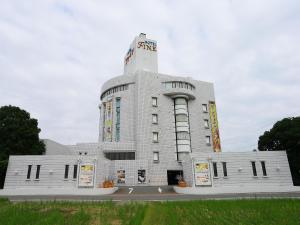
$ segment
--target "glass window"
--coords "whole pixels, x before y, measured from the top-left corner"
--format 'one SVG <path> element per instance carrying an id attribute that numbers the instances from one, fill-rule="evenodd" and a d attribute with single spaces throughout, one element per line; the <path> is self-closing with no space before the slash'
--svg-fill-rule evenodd
<path id="1" fill-rule="evenodd" d="M 208 112 L 207 104 L 202 104 L 203 113 L 204 112 Z"/>
<path id="2" fill-rule="evenodd" d="M 158 132 L 153 132 L 153 142 L 158 142 Z"/>
<path id="3" fill-rule="evenodd" d="M 226 162 L 222 162 L 223 169 L 223 173 L 224 177 L 227 177 L 227 163 Z"/>
<path id="4" fill-rule="evenodd" d="M 179 114 L 177 115 L 176 116 L 176 122 L 187 122 L 188 120 L 188 116 L 185 114 Z"/>
<path id="5" fill-rule="evenodd" d="M 133 152 L 113 152 L 111 153 L 105 153 L 105 157 L 110 160 L 135 160 L 135 153 Z"/>
<path id="6" fill-rule="evenodd" d="M 265 161 L 261 161 L 262 171 L 263 172 L 263 176 L 267 176 L 266 166 L 265 165 Z"/>
<path id="7" fill-rule="evenodd" d="M 153 161 L 159 161 L 159 152 L 153 152 Z"/>
<path id="8" fill-rule="evenodd" d="M 65 171 L 64 178 L 67 179 L 68 179 L 69 167 L 69 165 L 65 165 Z"/>
<path id="9" fill-rule="evenodd" d="M 206 136 L 206 144 L 209 145 L 211 144 L 211 140 L 210 136 Z"/>
<path id="10" fill-rule="evenodd" d="M 204 122 L 204 126 L 205 128 L 209 128 L 209 123 L 208 119 L 205 119 Z"/>
<path id="11" fill-rule="evenodd" d="M 177 139 L 180 140 L 189 140 L 190 138 L 189 133 L 187 132 L 177 132 Z"/>
<path id="12" fill-rule="evenodd" d="M 255 161 L 253 161 L 251 162 L 253 174 L 253 176 L 255 176 L 256 178 L 257 174 L 257 173 Z"/>
<path id="13" fill-rule="evenodd" d="M 28 165 L 27 175 L 27 179 L 30 179 L 32 167 L 32 165 Z"/>
<path id="14" fill-rule="evenodd" d="M 186 105 L 187 103 L 185 98 L 176 98 L 175 101 L 175 105 Z"/>
<path id="15" fill-rule="evenodd" d="M 40 171 L 41 165 L 37 165 L 36 172 L 36 179 L 39 179 Z"/>
<path id="16" fill-rule="evenodd" d="M 213 162 L 213 167 L 214 177 L 218 177 L 217 164 L 217 162 Z"/>
<path id="17" fill-rule="evenodd" d="M 157 104 L 157 97 L 152 97 L 152 106 L 155 106 L 156 108 Z"/>
<path id="18" fill-rule="evenodd" d="M 76 179 L 77 177 L 77 175 L 78 165 L 74 165 L 73 172 L 73 179 Z"/>
<path id="19" fill-rule="evenodd" d="M 158 122 L 158 115 L 156 114 L 152 114 L 152 122 L 153 124 L 157 124 Z"/>

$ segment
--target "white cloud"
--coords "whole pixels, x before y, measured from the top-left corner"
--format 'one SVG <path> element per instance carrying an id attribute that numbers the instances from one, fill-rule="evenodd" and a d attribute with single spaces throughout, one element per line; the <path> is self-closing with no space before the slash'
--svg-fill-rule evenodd
<path id="1" fill-rule="evenodd" d="M 122 59 L 133 37 L 141 32 L 147 33 L 149 37 L 158 40 L 159 48 L 159 70 L 163 73 L 191 76 L 196 79 L 214 82 L 223 149 L 227 151 L 239 151 L 250 150 L 256 147 L 258 136 L 271 127 L 274 122 L 287 116 L 299 116 L 300 110 L 298 99 L 300 92 L 300 44 L 300 17 L 298 13 L 300 9 L 300 2 L 295 0 L 245 1 L 230 0 L 226 1 L 160 1 L 156 0 L 148 3 L 134 0 L 126 1 L 25 1 L 9 0 L 1 2 L 0 15 L 0 105 L 10 104 L 19 106 L 31 112 L 39 121 L 43 138 L 49 138 L 65 143 L 97 141 L 98 127 L 98 105 L 101 85 L 108 79 L 121 74 L 123 70 Z"/>

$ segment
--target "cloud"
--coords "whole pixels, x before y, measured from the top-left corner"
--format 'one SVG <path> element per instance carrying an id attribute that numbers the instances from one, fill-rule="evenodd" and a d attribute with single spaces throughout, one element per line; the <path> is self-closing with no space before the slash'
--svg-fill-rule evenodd
<path id="1" fill-rule="evenodd" d="M 101 85 L 107 80 L 123 73 L 123 57 L 133 37 L 143 31 L 152 39 L 158 40 L 159 58 L 159 71 L 163 73 L 189 76 L 199 80 L 210 81 L 214 83 L 220 127 L 221 140 L 224 151 L 244 151 L 256 148 L 258 136 L 268 129 L 278 120 L 288 116 L 299 116 L 300 106 L 297 102 L 300 95 L 300 47 L 299 43 L 300 35 L 300 2 L 295 0 L 245 1 L 230 0 L 226 1 L 160 1 L 156 0 L 146 3 L 134 0 L 124 1 L 30 1 L 22 2 L 15 0 L 1 2 L 0 16 L 0 105 L 17 105 L 27 110 L 37 119 L 42 130 L 41 137 L 53 139 L 66 144 L 97 141 L 99 117 L 98 108 Z"/>

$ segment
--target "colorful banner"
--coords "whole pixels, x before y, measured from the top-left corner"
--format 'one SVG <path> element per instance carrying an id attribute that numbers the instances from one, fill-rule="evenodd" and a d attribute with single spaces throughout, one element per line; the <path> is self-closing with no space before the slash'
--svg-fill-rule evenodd
<path id="1" fill-rule="evenodd" d="M 93 187 L 94 185 L 94 177 L 95 167 L 93 163 L 81 163 L 80 166 L 79 171 L 78 186 L 81 187 Z"/>
<path id="2" fill-rule="evenodd" d="M 113 105 L 112 100 L 109 101 L 105 103 L 104 104 L 104 128 L 103 141 L 106 142 L 112 142 L 112 136 L 113 118 L 113 109 L 112 111 Z"/>
<path id="3" fill-rule="evenodd" d="M 209 163 L 207 162 L 194 162 L 194 170 L 195 182 L 196 186 L 208 186 L 212 185 L 210 172 Z"/>
<path id="4" fill-rule="evenodd" d="M 215 152 L 221 152 L 220 138 L 218 124 L 216 108 L 216 106 L 215 102 L 209 102 L 209 111 L 211 124 L 212 138 L 213 144 L 213 148 Z"/>

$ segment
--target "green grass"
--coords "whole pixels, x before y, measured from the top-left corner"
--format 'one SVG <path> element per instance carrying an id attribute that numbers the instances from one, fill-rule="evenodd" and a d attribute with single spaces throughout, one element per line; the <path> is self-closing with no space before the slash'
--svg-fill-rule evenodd
<path id="1" fill-rule="evenodd" d="M 130 202 L 128 203 L 98 202 L 32 202 L 12 203 L 4 199 L 0 199 L 0 225 L 32 225 L 37 224 L 50 225 L 71 224 L 69 225 L 86 224 L 103 225 L 108 224 L 119 225 L 117 224 L 156 225 L 176 225 L 191 225 L 211 224 L 220 225 L 225 224 L 234 225 L 243 224 L 256 225 L 300 224 L 300 200 L 284 199 L 222 200 L 189 201 L 171 202 Z"/>

